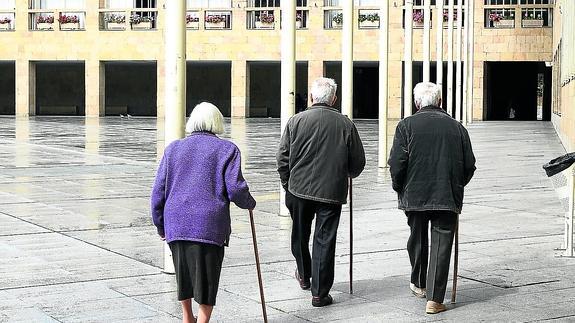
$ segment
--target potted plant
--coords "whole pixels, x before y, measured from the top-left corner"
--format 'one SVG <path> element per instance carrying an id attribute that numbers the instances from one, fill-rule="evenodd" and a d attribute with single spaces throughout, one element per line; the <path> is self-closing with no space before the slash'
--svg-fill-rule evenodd
<path id="1" fill-rule="evenodd" d="M 537 28 L 543 27 L 543 20 L 540 13 L 536 16 L 535 17 L 533 13 L 528 15 L 526 13 L 523 17 L 522 22 L 522 26 L 525 27 L 539 27 Z"/>
<path id="2" fill-rule="evenodd" d="M 106 14 L 104 18 L 105 23 L 106 21 L 107 30 L 124 30 L 125 28 L 125 22 L 126 18 L 125 15 L 111 13 L 113 14 Z"/>
<path id="3" fill-rule="evenodd" d="M 341 13 L 338 13 L 332 17 L 332 28 L 340 28 L 342 27 L 343 19 L 343 13 L 339 12 Z"/>
<path id="4" fill-rule="evenodd" d="M 60 14 L 58 20 L 60 24 L 60 30 L 79 30 L 80 28 L 79 17 L 75 15 L 70 15 Z"/>
<path id="5" fill-rule="evenodd" d="M 493 23 L 494 28 L 513 28 L 515 23 L 514 19 L 514 15 L 512 14 L 508 16 L 501 15 L 496 13 L 491 13 L 489 16 L 490 21 Z"/>
<path id="6" fill-rule="evenodd" d="M 414 10 L 413 15 L 413 26 L 416 28 L 423 28 L 424 20 L 424 14 L 422 10 Z"/>
<path id="7" fill-rule="evenodd" d="M 209 15 L 205 17 L 206 29 L 223 29 L 225 28 L 226 20 L 224 16 L 216 15 Z"/>
<path id="8" fill-rule="evenodd" d="M 39 30 L 53 30 L 54 16 L 52 15 L 38 15 L 36 19 L 36 29 Z"/>
<path id="9" fill-rule="evenodd" d="M 187 14 L 186 17 L 186 27 L 190 29 L 199 29 L 199 16 L 198 18 L 197 14 Z"/>
<path id="10" fill-rule="evenodd" d="M 371 13 L 369 14 L 360 14 L 358 18 L 359 22 L 359 26 L 362 28 L 379 28 L 379 21 L 380 19 L 378 14 L 376 13 Z"/>
<path id="11" fill-rule="evenodd" d="M 274 23 L 275 19 L 273 14 L 262 12 L 259 16 L 259 20 L 255 22 L 256 29 L 273 29 L 274 27 Z"/>
<path id="12" fill-rule="evenodd" d="M 5 18 L 0 18 L 0 30 L 9 30 L 11 29 L 11 25 L 12 19 L 8 17 L 3 17 Z"/>
<path id="13" fill-rule="evenodd" d="M 154 19 L 152 16 L 141 16 L 137 14 L 133 14 L 130 18 L 130 22 L 132 30 L 148 30 L 152 29 L 152 23 Z"/>

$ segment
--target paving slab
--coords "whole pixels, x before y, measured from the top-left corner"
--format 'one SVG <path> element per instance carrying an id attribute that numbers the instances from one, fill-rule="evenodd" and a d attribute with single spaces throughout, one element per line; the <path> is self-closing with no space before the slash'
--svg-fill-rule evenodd
<path id="1" fill-rule="evenodd" d="M 575 260 L 559 257 L 563 228 L 563 213 L 552 186 L 540 166 L 565 152 L 550 122 L 478 122 L 468 127 L 476 156 L 478 169 L 466 192 L 464 209 L 460 219 L 460 266 L 457 304 L 449 305 L 449 311 L 433 316 L 424 314 L 425 301 L 413 297 L 408 289 L 410 265 L 405 247 L 409 231 L 404 214 L 398 210 L 388 171 L 377 167 L 377 120 L 357 120 L 356 124 L 365 144 L 367 168 L 354 183 L 354 295 L 349 295 L 349 208 L 344 205 L 338 238 L 335 281 L 332 291 L 336 304 L 325 308 L 312 308 L 310 291 L 301 291 L 293 277 L 295 265 L 290 249 L 291 219 L 277 216 L 279 205 L 278 177 L 275 168 L 275 152 L 279 139 L 279 119 L 228 120 L 224 137 L 235 142 L 242 151 L 244 174 L 258 203 L 255 214 L 261 262 L 270 322 L 372 322 L 497 321 L 530 322 L 547 320 L 575 322 Z M 0 322 L 176 322 L 181 320 L 181 310 L 176 300 L 174 276 L 162 274 L 163 244 L 157 237 L 149 215 L 149 196 L 163 144 L 163 120 L 153 118 L 118 118 L 32 117 L 28 119 L 0 118 Z M 224 260 L 218 302 L 212 319 L 216 322 L 261 322 L 261 315 L 249 220 L 245 211 L 232 207 L 232 238 Z M 451 276 L 446 297 L 451 295 Z"/>

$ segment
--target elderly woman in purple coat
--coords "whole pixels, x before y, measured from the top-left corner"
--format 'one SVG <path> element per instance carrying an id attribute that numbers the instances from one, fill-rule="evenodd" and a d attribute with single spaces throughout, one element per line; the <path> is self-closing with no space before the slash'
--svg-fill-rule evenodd
<path id="1" fill-rule="evenodd" d="M 257 205 L 242 175 L 240 151 L 232 142 L 216 137 L 224 131 L 222 114 L 213 104 L 204 102 L 197 105 L 192 112 L 186 126 L 186 131 L 191 134 L 186 138 L 172 142 L 165 150 L 164 155 L 159 166 L 151 197 L 151 209 L 153 221 L 161 238 L 165 238 L 172 252 L 176 275 L 178 299 L 183 306 L 183 322 L 196 322 L 192 312 L 191 298 L 199 304 L 198 322 L 208 322 L 215 304 L 225 247 L 228 243 L 231 231 L 230 210 L 230 201 L 243 209 L 252 209 Z"/>

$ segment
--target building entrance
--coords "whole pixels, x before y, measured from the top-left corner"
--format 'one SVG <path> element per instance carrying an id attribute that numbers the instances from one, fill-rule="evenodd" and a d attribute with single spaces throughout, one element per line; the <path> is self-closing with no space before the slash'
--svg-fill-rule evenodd
<path id="1" fill-rule="evenodd" d="M 81 116 L 85 114 L 85 66 L 83 62 L 35 62 L 35 68 L 31 70 L 35 72 L 35 111 L 36 115 L 56 115 Z"/>
<path id="2" fill-rule="evenodd" d="M 545 66 L 545 62 L 485 62 L 484 89 L 484 120 L 521 120 L 525 121 L 550 120 L 551 114 L 551 68 Z"/>
<path id="3" fill-rule="evenodd" d="M 353 77 L 353 117 L 359 119 L 378 119 L 379 72 L 379 67 L 378 62 L 354 62 Z M 335 107 L 341 111 L 341 89 L 342 83 L 341 62 L 324 62 L 324 69 L 326 77 L 334 79 L 338 85 L 337 94 L 338 99 Z"/>
<path id="4" fill-rule="evenodd" d="M 157 73 L 156 62 L 115 61 L 115 62 L 105 62 L 105 115 L 112 115 L 152 116 L 156 116 L 157 112 Z"/>
<path id="5" fill-rule="evenodd" d="M 279 118 L 281 115 L 281 62 L 248 62 L 248 95 L 249 117 L 266 117 Z M 307 105 L 308 89 L 307 78 L 308 80 L 308 66 L 307 62 L 296 62 L 296 90 L 295 97 L 296 113 L 305 109 Z"/>
<path id="6" fill-rule="evenodd" d="M 216 105 L 220 110 L 224 117 L 229 117 L 231 114 L 231 62 L 187 62 L 186 97 L 186 115 L 189 115 L 193 109 L 197 104 L 205 101 Z"/>
<path id="7" fill-rule="evenodd" d="M 15 63 L 13 62 L 0 61 L 0 115 L 15 115 Z"/>

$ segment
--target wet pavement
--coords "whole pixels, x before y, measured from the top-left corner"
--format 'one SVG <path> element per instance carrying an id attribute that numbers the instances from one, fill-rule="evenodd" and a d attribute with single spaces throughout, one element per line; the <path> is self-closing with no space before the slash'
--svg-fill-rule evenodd
<path id="1" fill-rule="evenodd" d="M 546 122 L 487 122 L 470 125 L 469 129 L 477 160 L 478 172 L 467 189 L 464 210 L 460 221 L 460 258 L 458 302 L 445 313 L 429 316 L 424 313 L 425 302 L 412 296 L 409 290 L 409 262 L 405 248 L 408 232 L 405 216 L 396 209 L 397 204 L 387 171 L 377 168 L 377 121 L 356 121 L 369 157 L 366 170 L 354 183 L 354 295 L 348 294 L 349 236 L 348 208 L 344 208 L 339 232 L 336 261 L 336 280 L 332 293 L 336 304 L 325 308 L 311 308 L 311 294 L 300 290 L 293 276 L 295 265 L 289 247 L 291 219 L 277 216 L 279 205 L 278 179 L 275 169 L 275 151 L 279 138 L 279 119 L 228 120 L 225 137 L 234 141 L 242 150 L 245 176 L 258 203 L 255 215 L 269 317 L 273 322 L 296 322 L 479 321 L 575 321 L 575 259 L 558 257 L 563 234 L 563 218 L 561 206 L 540 165 L 565 152 L 551 124 Z M 0 322 L 178 322 L 182 316 L 175 294 L 175 277 L 161 272 L 163 244 L 157 237 L 149 216 L 148 201 L 158 156 L 162 151 L 163 125 L 152 118 L 104 118 L 98 119 L 42 117 L 21 119 L 0 118 Z M 218 300 L 212 319 L 219 322 L 253 322 L 262 320 L 247 212 L 232 206 L 232 238 L 225 257 Z"/>

